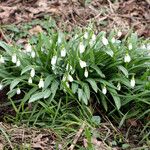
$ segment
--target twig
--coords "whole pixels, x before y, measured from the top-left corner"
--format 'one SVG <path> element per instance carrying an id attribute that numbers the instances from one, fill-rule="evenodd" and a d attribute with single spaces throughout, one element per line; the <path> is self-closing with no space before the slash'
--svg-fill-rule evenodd
<path id="1" fill-rule="evenodd" d="M 0 35 L 1 33 L 2 37 L 5 41 L 6 42 L 9 44 L 11 43 L 7 38 L 3 32 L 1 28 L 0 31 Z"/>
<path id="2" fill-rule="evenodd" d="M 76 134 L 74 138 L 73 142 L 69 148 L 67 149 L 69 150 L 73 150 L 77 142 L 83 131 L 85 127 L 85 123 L 83 123 L 80 128 L 78 132 Z"/>

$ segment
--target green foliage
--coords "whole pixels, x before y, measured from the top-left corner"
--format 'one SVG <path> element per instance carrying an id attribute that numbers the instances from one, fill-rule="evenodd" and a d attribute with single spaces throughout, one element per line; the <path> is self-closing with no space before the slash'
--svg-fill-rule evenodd
<path id="1" fill-rule="evenodd" d="M 38 119 L 41 121 L 46 116 L 51 118 L 49 122 L 53 123 L 61 119 L 66 117 L 65 109 L 68 107 L 72 108 L 67 112 L 80 114 L 74 108 L 87 108 L 92 103 L 97 103 L 107 111 L 111 114 L 117 111 L 124 117 L 121 122 L 120 127 L 124 121 L 135 109 L 140 110 L 139 113 L 149 108 L 150 102 L 150 54 L 148 46 L 149 45 L 148 41 L 145 41 L 138 38 L 136 34 L 131 34 L 131 36 L 120 41 L 115 32 L 110 33 L 107 38 L 105 32 L 100 32 L 96 36 L 90 28 L 88 28 L 83 32 L 79 31 L 73 36 L 68 39 L 68 33 L 56 32 L 50 30 L 48 34 L 41 33 L 37 36 L 32 37 L 26 47 L 15 45 L 12 46 L 0 41 L 0 48 L 1 46 L 0 57 L 1 61 L 0 68 L 0 82 L 3 87 L 10 86 L 10 90 L 8 93 L 9 100 L 10 98 L 14 104 L 14 107 L 17 113 L 21 113 L 21 117 L 25 117 L 29 122 L 35 124 Z M 21 103 L 18 109 L 15 105 L 15 96 L 20 94 Z M 28 102 L 32 107 L 32 112 L 26 105 Z M 83 109 L 82 110 L 83 116 L 88 116 Z M 145 49 L 141 46 L 145 44 Z M 123 115 L 127 113 L 128 111 L 128 115 Z M 146 111 L 144 115 L 148 114 Z M 133 107 L 129 107 L 131 104 Z"/>

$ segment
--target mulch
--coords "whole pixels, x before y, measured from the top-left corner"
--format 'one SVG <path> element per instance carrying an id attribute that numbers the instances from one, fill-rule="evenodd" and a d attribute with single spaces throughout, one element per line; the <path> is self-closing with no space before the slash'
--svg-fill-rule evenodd
<path id="1" fill-rule="evenodd" d="M 1 0 L 0 9 L 0 24 L 4 25 L 5 24 L 13 24 L 17 25 L 23 22 L 30 22 L 34 19 L 42 19 L 46 15 L 50 16 L 56 20 L 57 24 L 61 29 L 64 24 L 68 25 L 67 26 L 67 30 L 70 31 L 76 26 L 85 27 L 91 20 L 95 22 L 96 30 L 100 31 L 104 30 L 109 32 L 112 29 L 121 30 L 125 34 L 130 30 L 128 29 L 133 29 L 133 31 L 137 32 L 139 36 L 150 37 L 150 0 L 119 0 L 113 3 L 112 0 L 92 0 L 91 2 L 84 4 L 84 0 L 14 0 Z"/>

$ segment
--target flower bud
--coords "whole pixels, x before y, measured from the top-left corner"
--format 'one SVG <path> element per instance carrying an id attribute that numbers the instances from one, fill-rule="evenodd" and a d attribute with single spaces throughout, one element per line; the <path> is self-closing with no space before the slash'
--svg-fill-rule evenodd
<path id="1" fill-rule="evenodd" d="M 16 65 L 18 68 L 21 64 L 20 60 L 18 59 L 16 63 Z"/>
<path id="2" fill-rule="evenodd" d="M 44 88 L 44 82 L 42 78 L 41 78 L 38 85 L 39 87 L 40 88 Z"/>
<path id="3" fill-rule="evenodd" d="M 35 75 L 35 70 L 36 69 L 32 68 L 30 74 L 31 77 L 34 77 Z"/>
<path id="4" fill-rule="evenodd" d="M 135 81 L 134 76 L 133 76 L 130 82 L 131 87 L 134 88 L 135 86 Z"/>
<path id="5" fill-rule="evenodd" d="M 16 92 L 18 96 L 21 92 L 20 88 L 19 89 L 18 87 Z"/>
<path id="6" fill-rule="evenodd" d="M 85 61 L 80 60 L 79 64 L 80 62 L 80 67 L 83 68 L 85 68 L 87 66 Z"/>
<path id="7" fill-rule="evenodd" d="M 105 96 L 107 92 L 106 86 L 103 86 L 102 91 L 102 92 Z"/>
<path id="8" fill-rule="evenodd" d="M 17 62 L 17 58 L 16 54 L 13 54 L 12 57 L 12 62 L 15 63 Z"/>
<path id="9" fill-rule="evenodd" d="M 124 62 L 127 63 L 129 63 L 131 60 L 131 58 L 129 54 L 127 53 L 124 58 Z"/>
<path id="10" fill-rule="evenodd" d="M 55 65 L 57 61 L 57 56 L 53 56 L 51 60 L 51 65 Z"/>
<path id="11" fill-rule="evenodd" d="M 61 51 L 61 57 L 65 57 L 66 55 L 66 49 L 64 47 Z"/>
<path id="12" fill-rule="evenodd" d="M 102 38 L 102 42 L 105 46 L 109 44 L 107 38 L 103 37 Z"/>
<path id="13" fill-rule="evenodd" d="M 85 51 L 85 47 L 83 43 L 81 42 L 80 41 L 79 48 L 80 53 L 83 53 Z"/>
<path id="14" fill-rule="evenodd" d="M 29 77 L 28 82 L 30 84 L 32 84 L 32 79 L 33 78 Z"/>
<path id="15" fill-rule="evenodd" d="M 4 58 L 1 54 L 0 56 L 0 64 L 6 63 L 5 62 Z"/>
<path id="16" fill-rule="evenodd" d="M 84 75 L 87 79 L 88 75 L 88 71 L 86 67 L 85 69 Z"/>

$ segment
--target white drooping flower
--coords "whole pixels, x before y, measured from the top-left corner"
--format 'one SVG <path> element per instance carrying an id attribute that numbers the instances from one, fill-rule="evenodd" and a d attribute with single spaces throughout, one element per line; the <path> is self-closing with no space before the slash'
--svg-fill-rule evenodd
<path id="1" fill-rule="evenodd" d="M 118 31 L 117 36 L 120 37 L 121 37 L 122 33 L 121 31 Z"/>
<path id="2" fill-rule="evenodd" d="M 87 65 L 85 61 L 80 60 L 79 64 L 80 62 L 80 67 L 83 68 L 85 68 Z"/>
<path id="3" fill-rule="evenodd" d="M 69 89 L 70 87 L 70 86 L 68 82 L 66 82 L 66 85 Z"/>
<path id="4" fill-rule="evenodd" d="M 105 96 L 107 92 L 106 86 L 103 86 L 102 91 L 102 92 Z"/>
<path id="5" fill-rule="evenodd" d="M 146 45 L 144 44 L 139 48 L 144 49 L 146 49 Z"/>
<path id="6" fill-rule="evenodd" d="M 111 40 L 112 43 L 115 43 L 116 41 L 117 40 L 113 37 Z"/>
<path id="7" fill-rule="evenodd" d="M 31 52 L 32 50 L 32 46 L 30 44 L 26 44 L 25 47 L 26 52 Z"/>
<path id="8" fill-rule="evenodd" d="M 79 48 L 80 53 L 83 53 L 85 51 L 85 47 L 82 41 L 81 43 L 80 41 Z"/>
<path id="9" fill-rule="evenodd" d="M 72 70 L 73 70 L 73 67 L 71 65 L 67 64 L 66 69 L 67 71 Z"/>
<path id="10" fill-rule="evenodd" d="M 18 68 L 21 64 L 20 60 L 18 59 L 16 63 L 16 65 Z"/>
<path id="11" fill-rule="evenodd" d="M 12 62 L 15 63 L 17 62 L 17 57 L 15 53 L 12 55 Z"/>
<path id="12" fill-rule="evenodd" d="M 147 49 L 150 50 L 150 43 L 148 44 L 147 45 Z"/>
<path id="13" fill-rule="evenodd" d="M 132 45 L 133 44 L 129 43 L 128 48 L 130 50 L 132 50 Z"/>
<path id="14" fill-rule="evenodd" d="M 28 82 L 30 84 L 32 84 L 32 79 L 33 78 L 29 77 Z"/>
<path id="15" fill-rule="evenodd" d="M 61 51 L 61 57 L 65 57 L 66 55 L 66 49 L 64 47 Z"/>
<path id="16" fill-rule="evenodd" d="M 103 36 L 102 38 L 102 42 L 105 46 L 109 44 L 107 38 Z"/>
<path id="17" fill-rule="evenodd" d="M 5 62 L 4 58 L 1 54 L 0 56 L 0 64 L 6 63 Z"/>
<path id="18" fill-rule="evenodd" d="M 131 60 L 131 58 L 129 54 L 127 53 L 124 58 L 124 62 L 127 63 L 129 63 Z"/>
<path id="19" fill-rule="evenodd" d="M 43 78 L 41 78 L 38 85 L 40 89 L 41 88 L 44 88 L 44 83 Z"/>
<path id="20" fill-rule="evenodd" d="M 18 96 L 21 92 L 20 88 L 19 89 L 18 87 L 16 92 Z"/>
<path id="21" fill-rule="evenodd" d="M 51 60 L 51 65 L 55 66 L 54 65 L 56 64 L 57 60 L 57 56 L 53 56 Z"/>
<path id="22" fill-rule="evenodd" d="M 85 32 L 84 34 L 84 38 L 87 39 L 88 39 L 88 32 Z"/>
<path id="23" fill-rule="evenodd" d="M 91 39 L 94 43 L 96 40 L 96 35 L 94 34 L 93 33 Z"/>
<path id="24" fill-rule="evenodd" d="M 134 88 L 135 86 L 135 80 L 134 76 L 133 76 L 130 82 L 131 87 Z"/>
<path id="25" fill-rule="evenodd" d="M 59 33 L 57 43 L 60 44 L 61 44 L 62 40 L 62 38 L 60 34 Z"/>
<path id="26" fill-rule="evenodd" d="M 88 75 L 88 71 L 86 67 L 85 69 L 84 75 L 87 79 Z"/>
<path id="27" fill-rule="evenodd" d="M 70 75 L 68 75 L 68 80 L 69 82 L 73 82 L 73 77 Z"/>
<path id="28" fill-rule="evenodd" d="M 35 51 L 32 50 L 31 53 L 31 57 L 34 58 L 35 58 L 35 54 L 36 56 Z"/>
<path id="29" fill-rule="evenodd" d="M 30 74 L 31 77 L 34 77 L 35 75 L 35 70 L 36 69 L 32 68 Z"/>
<path id="30" fill-rule="evenodd" d="M 1 82 L 0 84 L 0 90 L 4 89 L 3 88 L 3 84 Z"/>
<path id="31" fill-rule="evenodd" d="M 117 87 L 118 91 L 122 90 L 121 89 L 121 85 L 120 82 L 118 82 Z"/>

